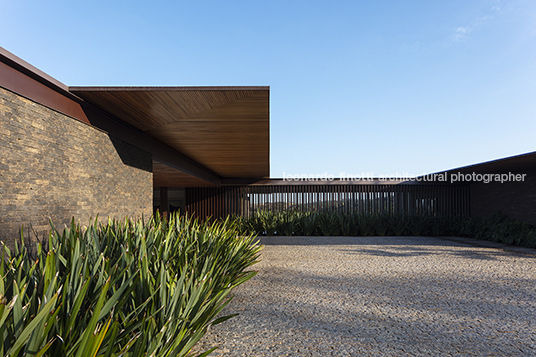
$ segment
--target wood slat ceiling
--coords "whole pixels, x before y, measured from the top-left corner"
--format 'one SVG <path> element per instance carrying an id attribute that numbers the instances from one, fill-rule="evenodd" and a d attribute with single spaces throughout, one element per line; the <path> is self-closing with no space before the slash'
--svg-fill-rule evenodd
<path id="1" fill-rule="evenodd" d="M 87 101 L 162 142 L 222 177 L 251 178 L 269 177 L 269 87 L 69 87 L 70 91 Z"/>
<path id="2" fill-rule="evenodd" d="M 183 188 L 188 187 L 216 187 L 214 185 L 178 170 L 156 161 L 153 161 L 153 187 L 179 187 Z"/>

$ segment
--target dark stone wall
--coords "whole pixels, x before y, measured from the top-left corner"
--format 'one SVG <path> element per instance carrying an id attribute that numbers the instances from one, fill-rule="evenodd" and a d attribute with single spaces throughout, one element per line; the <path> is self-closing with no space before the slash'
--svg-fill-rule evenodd
<path id="1" fill-rule="evenodd" d="M 521 169 L 515 173 L 526 174 L 524 181 L 512 182 L 474 183 L 470 185 L 471 205 L 471 216 L 487 217 L 499 212 L 501 212 L 512 218 L 522 221 L 526 221 L 536 226 L 536 170 L 525 170 Z"/>
<path id="2" fill-rule="evenodd" d="M 85 225 L 98 214 L 100 219 L 132 217 L 149 217 L 152 213 L 153 187 L 152 182 L 152 159 L 151 154 L 118 139 L 110 137 L 107 133 L 36 103 L 0 87 L 0 239 L 12 246 L 13 239 L 20 234 L 20 228 L 23 224 L 27 233 L 29 224 L 42 237 L 49 228 L 49 216 L 59 229 L 73 217 Z"/>

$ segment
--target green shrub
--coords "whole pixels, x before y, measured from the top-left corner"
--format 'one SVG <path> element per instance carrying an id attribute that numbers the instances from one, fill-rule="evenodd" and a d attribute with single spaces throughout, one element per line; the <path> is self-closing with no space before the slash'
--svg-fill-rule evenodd
<path id="1" fill-rule="evenodd" d="M 318 225 L 322 235 L 327 236 L 339 236 L 341 233 L 341 229 L 337 215 L 337 213 L 331 212 L 325 212 L 319 216 L 318 221 Z"/>
<path id="2" fill-rule="evenodd" d="M 377 214 L 372 216 L 374 229 L 376 235 L 379 236 L 384 236 L 389 235 L 390 227 L 390 216 L 391 215 L 383 213 L 385 214 Z"/>
<path id="3" fill-rule="evenodd" d="M 498 214 L 485 218 L 480 217 L 464 218 L 442 215 L 426 215 L 399 213 L 392 214 L 384 213 L 380 214 L 353 212 L 348 213 L 331 211 L 308 212 L 290 211 L 275 212 L 265 211 L 258 211 L 249 218 L 235 217 L 237 224 L 245 234 L 254 233 L 272 235 L 300 235 L 311 236 L 315 235 L 334 236 L 340 235 L 351 236 L 389 235 L 440 236 L 462 236 L 530 247 L 536 247 L 536 229 L 525 222 L 516 221 L 502 214 Z"/>
<path id="4" fill-rule="evenodd" d="M 409 219 L 407 215 L 403 213 L 399 213 L 401 214 L 395 214 L 388 217 L 388 220 L 390 225 L 390 229 L 396 237 L 397 236 L 402 236 L 407 234 L 409 222 Z"/>
<path id="5" fill-rule="evenodd" d="M 530 225 L 526 222 L 517 221 L 508 217 L 500 213 L 498 213 L 490 217 L 477 217 L 467 218 L 458 223 L 458 228 L 457 235 L 507 244 L 519 245 L 529 247 L 536 247 L 536 228 Z"/>
<path id="6" fill-rule="evenodd" d="M 301 218 L 299 212 L 291 211 L 284 211 L 279 213 L 279 223 L 277 228 L 278 234 L 288 236 L 299 235 L 299 225 L 298 223 Z"/>
<path id="7" fill-rule="evenodd" d="M 359 223 L 360 235 L 365 236 L 367 236 L 374 235 L 375 231 L 375 218 L 373 215 L 365 214 L 359 214 L 358 219 Z"/>
<path id="8" fill-rule="evenodd" d="M 408 228 L 410 235 L 416 236 L 427 235 L 429 231 L 430 221 L 430 217 L 421 215 L 408 215 Z"/>
<path id="9" fill-rule="evenodd" d="M 255 273 L 244 270 L 256 262 L 260 248 L 254 241 L 254 236 L 239 237 L 236 224 L 229 221 L 211 224 L 202 224 L 197 221 L 172 215 L 166 220 L 157 215 L 146 224 L 126 219 L 120 222 L 111 220 L 105 225 L 98 225 L 96 220 L 88 229 L 74 223 L 61 234 L 52 226 L 46 250 L 40 242 L 37 247 L 37 259 L 30 258 L 23 241 L 12 254 L 4 245 L 2 264 L 0 268 L 0 333 L 4 337 L 0 353 L 4 356 L 149 356 L 187 356 L 193 345 L 205 334 L 209 325 L 219 323 L 230 317 L 215 318 L 229 301 L 231 289 L 253 277 Z"/>
<path id="10" fill-rule="evenodd" d="M 318 216 L 316 212 L 306 212 L 302 214 L 301 218 L 298 223 L 302 233 L 305 236 L 312 236 L 317 235 L 318 224 L 317 219 Z"/>

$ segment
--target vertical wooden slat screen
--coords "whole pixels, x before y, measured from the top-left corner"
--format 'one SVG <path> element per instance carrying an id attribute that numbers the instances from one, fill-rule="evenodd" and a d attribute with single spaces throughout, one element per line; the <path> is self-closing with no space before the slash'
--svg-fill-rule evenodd
<path id="1" fill-rule="evenodd" d="M 313 211 L 337 211 L 349 213 L 355 211 L 368 214 L 375 213 L 403 213 L 429 215 L 445 215 L 465 217 L 469 216 L 469 185 L 374 185 L 300 185 L 226 186 L 218 188 L 186 188 L 186 212 L 190 215 L 204 219 L 209 217 L 218 218 L 234 214 L 248 217 L 258 210 L 280 211 L 284 210 Z"/>

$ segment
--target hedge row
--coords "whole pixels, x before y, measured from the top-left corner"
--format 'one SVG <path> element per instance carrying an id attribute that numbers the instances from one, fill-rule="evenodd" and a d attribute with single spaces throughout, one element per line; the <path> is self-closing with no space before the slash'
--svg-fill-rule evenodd
<path id="1" fill-rule="evenodd" d="M 232 217 L 241 231 L 245 234 L 297 236 L 401 236 L 462 236 L 530 247 L 536 247 L 536 229 L 527 223 L 513 220 L 501 214 L 486 218 L 464 218 L 444 216 L 430 216 L 402 214 L 366 214 L 360 213 L 314 212 L 284 211 L 280 212 L 264 211 L 258 211 L 249 218 L 237 216 Z"/>

